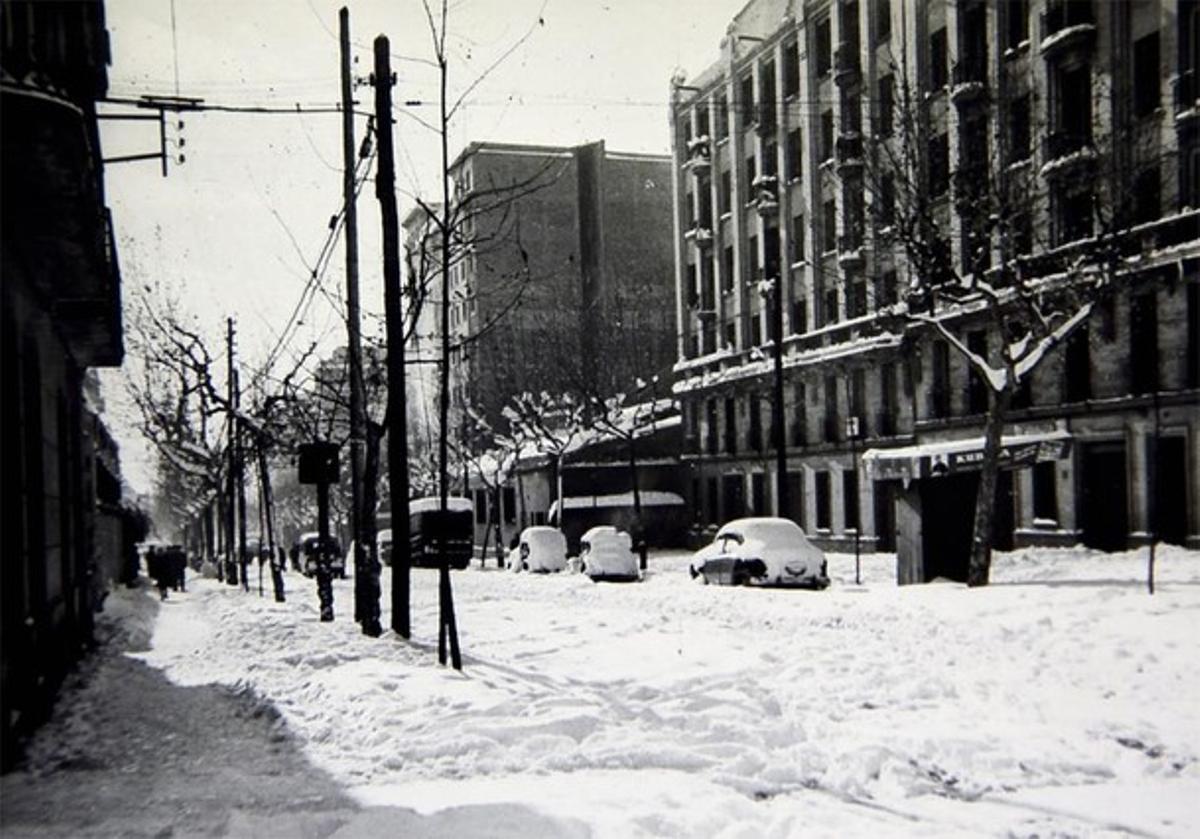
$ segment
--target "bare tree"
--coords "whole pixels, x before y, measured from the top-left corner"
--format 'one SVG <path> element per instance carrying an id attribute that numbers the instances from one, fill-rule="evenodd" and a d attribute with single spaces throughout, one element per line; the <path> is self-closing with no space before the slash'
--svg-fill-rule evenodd
<path id="1" fill-rule="evenodd" d="M 871 143 L 863 144 L 855 125 L 843 125 L 836 152 L 844 191 L 842 251 L 861 246 L 866 216 L 873 222 L 877 257 L 901 255 L 909 275 L 903 291 L 877 287 L 875 296 L 884 327 L 903 332 L 909 342 L 931 331 L 962 357 L 988 394 L 983 460 L 975 513 L 967 584 L 980 587 L 989 581 L 995 495 L 1003 428 L 1015 397 L 1050 353 L 1087 322 L 1095 306 L 1109 295 L 1138 239 L 1130 233 L 1141 219 L 1129 186 L 1158 163 L 1140 152 L 1128 126 L 1118 122 L 1108 137 L 1095 136 L 1091 114 L 1112 98 L 1099 81 L 1093 85 L 1087 118 L 1075 118 L 1068 129 L 1039 125 L 1032 91 L 1023 98 L 1003 95 L 981 103 L 974 117 L 967 108 L 958 123 L 958 169 L 950 172 L 948 131 L 935 131 L 931 98 L 914 89 L 904 69 L 892 66 L 900 85 L 890 113 L 880 114 Z M 988 95 L 966 65 L 955 69 L 955 96 Z M 984 323 L 999 345 L 974 344 L 967 332 Z M 1033 138 L 1045 136 L 1044 165 L 1035 172 Z M 1050 204 L 1053 225 L 1035 224 Z M 864 192 L 871 200 L 867 208 L 856 197 Z"/>

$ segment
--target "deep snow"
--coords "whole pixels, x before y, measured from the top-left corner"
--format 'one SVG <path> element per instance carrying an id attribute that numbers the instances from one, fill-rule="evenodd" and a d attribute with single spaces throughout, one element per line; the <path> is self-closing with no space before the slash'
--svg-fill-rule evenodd
<path id="1" fill-rule="evenodd" d="M 582 821 L 597 836 L 990 835 L 1105 834 L 1200 835 L 1200 670 L 1200 554 L 1160 547 L 1157 594 L 1145 593 L 1145 550 L 1109 556 L 1080 550 L 1026 551 L 996 556 L 991 587 L 972 591 L 953 583 L 897 588 L 891 556 L 864 556 L 862 585 L 854 585 L 853 557 L 830 555 L 831 587 L 823 592 L 706 587 L 687 578 L 687 553 L 651 555 L 651 572 L 642 584 L 594 584 L 582 575 L 528 575 L 473 568 L 453 574 L 465 668 L 461 675 L 436 664 L 436 573 L 413 570 L 413 642 L 365 638 L 352 621 L 352 581 L 336 582 L 338 620 L 321 625 L 312 583 L 292 573 L 285 605 L 199 579 L 158 613 L 150 651 L 137 655 L 179 685 L 220 684 L 248 688 L 274 704 L 310 759 L 364 805 L 400 805 L 428 814 L 462 804 L 521 804 L 564 825 Z"/>

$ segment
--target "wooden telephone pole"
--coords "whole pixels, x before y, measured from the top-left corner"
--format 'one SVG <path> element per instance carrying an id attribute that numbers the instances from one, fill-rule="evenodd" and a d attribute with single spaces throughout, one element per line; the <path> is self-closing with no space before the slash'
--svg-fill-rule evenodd
<path id="1" fill-rule="evenodd" d="M 392 521 L 391 598 L 393 631 L 406 639 L 411 635 L 410 584 L 409 497 L 405 377 L 404 327 L 401 288 L 398 213 L 395 192 L 393 129 L 391 94 L 390 46 L 387 36 L 380 35 L 374 41 L 374 73 L 377 149 L 376 195 L 381 207 L 387 355 L 389 441 L 388 464 Z"/>
<path id="2" fill-rule="evenodd" d="M 364 410 L 359 291 L 355 169 L 356 157 L 354 136 L 349 15 L 348 8 L 342 7 L 339 13 L 344 174 L 343 181 L 346 246 L 346 288 L 349 367 L 350 461 L 352 497 L 351 504 L 351 528 L 354 551 L 353 557 L 355 604 L 354 614 L 365 635 L 376 638 L 381 634 L 379 600 L 379 568 L 373 545 L 363 547 L 363 448 L 366 434 Z"/>

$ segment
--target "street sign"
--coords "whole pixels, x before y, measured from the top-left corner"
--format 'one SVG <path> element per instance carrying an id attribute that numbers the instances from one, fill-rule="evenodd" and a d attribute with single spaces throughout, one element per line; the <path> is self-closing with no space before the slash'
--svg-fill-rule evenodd
<path id="1" fill-rule="evenodd" d="M 299 445 L 298 481 L 302 484 L 336 484 L 340 478 L 339 447 L 334 443 L 320 441 Z"/>

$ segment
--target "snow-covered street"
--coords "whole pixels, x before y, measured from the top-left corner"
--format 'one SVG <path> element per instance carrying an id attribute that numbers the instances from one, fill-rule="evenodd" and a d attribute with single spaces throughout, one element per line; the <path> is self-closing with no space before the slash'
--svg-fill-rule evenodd
<path id="1" fill-rule="evenodd" d="M 641 584 L 597 585 L 580 575 L 529 575 L 474 568 L 454 575 L 464 673 L 436 665 L 436 573 L 413 570 L 415 643 L 362 637 L 352 619 L 352 581 L 337 582 L 338 620 L 319 624 L 313 584 L 292 573 L 285 605 L 198 578 L 160 609 L 146 661 L 178 686 L 219 684 L 249 688 L 275 706 L 309 758 L 363 806 L 392 805 L 426 813 L 473 804 L 514 804 L 553 820 L 557 832 L 602 836 L 1001 835 L 1137 833 L 1175 837 L 1200 834 L 1200 669 L 1200 554 L 1160 548 L 1158 593 L 1145 593 L 1145 550 L 1112 556 L 1082 551 L 1031 551 L 998 555 L 989 588 L 973 591 L 952 583 L 896 588 L 892 557 L 863 557 L 863 585 L 855 586 L 853 557 L 831 556 L 832 586 L 824 592 L 705 587 L 688 579 L 686 553 L 652 555 L 650 576 Z M 57 720 L 43 737 L 65 736 Z"/>

